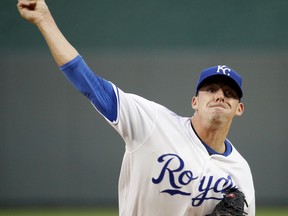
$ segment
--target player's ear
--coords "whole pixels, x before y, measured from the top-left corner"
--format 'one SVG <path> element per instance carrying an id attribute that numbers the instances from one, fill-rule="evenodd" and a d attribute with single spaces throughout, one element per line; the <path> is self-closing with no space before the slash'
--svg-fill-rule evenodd
<path id="1" fill-rule="evenodd" d="M 191 105 L 194 110 L 197 110 L 198 108 L 198 97 L 197 96 L 193 96 L 192 98 Z"/>
<path id="2" fill-rule="evenodd" d="M 237 117 L 238 116 L 241 116 L 243 114 L 244 110 L 244 104 L 240 102 L 238 105 L 236 112 Z"/>

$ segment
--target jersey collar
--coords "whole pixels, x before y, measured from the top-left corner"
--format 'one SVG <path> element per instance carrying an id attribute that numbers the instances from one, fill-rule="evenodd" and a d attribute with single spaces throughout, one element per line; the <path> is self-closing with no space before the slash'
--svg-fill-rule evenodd
<path id="1" fill-rule="evenodd" d="M 212 149 L 209 145 L 202 141 L 202 140 L 197 133 L 194 128 L 191 120 L 190 119 L 191 125 L 191 126 L 194 132 L 198 138 L 204 146 L 209 154 L 210 155 L 221 155 L 226 157 L 230 155 L 232 151 L 232 146 L 228 139 L 226 138 L 224 142 L 225 146 L 225 152 L 223 153 L 216 152 L 216 151 Z"/>

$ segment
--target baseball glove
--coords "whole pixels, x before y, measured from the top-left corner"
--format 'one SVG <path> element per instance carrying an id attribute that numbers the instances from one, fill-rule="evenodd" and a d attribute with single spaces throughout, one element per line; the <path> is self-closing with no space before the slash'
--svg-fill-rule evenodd
<path id="1" fill-rule="evenodd" d="M 216 206 L 211 214 L 207 215 L 208 216 L 240 216 L 247 215 L 246 211 L 245 213 L 244 210 L 244 203 L 248 208 L 248 205 L 245 199 L 245 197 L 243 193 L 237 189 L 236 188 L 232 188 L 228 190 L 227 190 L 223 198 Z"/>

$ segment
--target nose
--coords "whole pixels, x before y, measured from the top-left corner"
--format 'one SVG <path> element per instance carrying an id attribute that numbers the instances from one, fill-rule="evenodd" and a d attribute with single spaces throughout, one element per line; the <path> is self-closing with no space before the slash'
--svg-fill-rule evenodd
<path id="1" fill-rule="evenodd" d="M 222 88 L 219 88 L 216 93 L 215 96 L 216 101 L 220 101 L 223 102 L 225 97 L 224 90 L 223 92 Z"/>

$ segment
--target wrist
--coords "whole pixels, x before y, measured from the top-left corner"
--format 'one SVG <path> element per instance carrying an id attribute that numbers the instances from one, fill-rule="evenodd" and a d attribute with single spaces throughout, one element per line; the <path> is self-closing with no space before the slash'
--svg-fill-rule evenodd
<path id="1" fill-rule="evenodd" d="M 56 24 L 51 14 L 50 13 L 49 11 L 48 13 L 40 17 L 36 20 L 34 22 L 35 25 L 41 30 L 46 28 L 50 26 L 56 25 Z"/>

